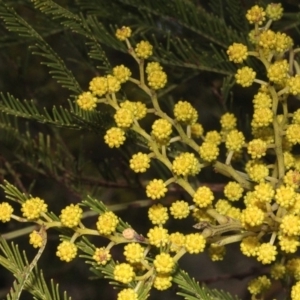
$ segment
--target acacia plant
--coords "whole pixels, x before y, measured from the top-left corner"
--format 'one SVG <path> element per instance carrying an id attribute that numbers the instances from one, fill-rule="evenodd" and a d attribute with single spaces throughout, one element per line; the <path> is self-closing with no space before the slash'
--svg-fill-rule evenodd
<path id="1" fill-rule="evenodd" d="M 59 287 L 51 281 L 50 288 L 37 264 L 47 246 L 49 230 L 57 243 L 56 256 L 65 264 L 77 259 L 84 260 L 96 278 L 106 277 L 118 291 L 117 300 L 148 299 L 153 289 L 163 291 L 175 286 L 178 295 L 186 299 L 236 299 L 233 295 L 217 290 L 211 290 L 195 281 L 181 268 L 180 259 L 186 255 L 198 255 L 207 251 L 212 261 L 226 260 L 227 244 L 238 243 L 243 254 L 269 267 L 249 281 L 248 289 L 253 299 L 262 299 L 277 280 L 292 300 L 300 299 L 300 258 L 298 254 L 300 230 L 300 159 L 297 155 L 297 146 L 300 142 L 300 110 L 289 106 L 290 98 L 296 100 L 300 92 L 300 67 L 297 59 L 299 50 L 293 38 L 285 32 L 291 21 L 300 22 L 298 14 L 284 14 L 282 3 L 265 3 L 246 8 L 238 1 L 211 1 L 205 11 L 196 1 L 118 1 L 104 2 L 101 10 L 97 1 L 77 1 L 69 10 L 50 0 L 21 1 L 21 5 L 30 5 L 31 9 L 42 12 L 42 23 L 36 21 L 40 34 L 14 8 L 12 2 L 1 0 L 0 5 L 0 16 L 6 29 L 12 33 L 11 39 L 17 41 L 16 34 L 26 39 L 33 54 L 39 55 L 54 79 L 70 92 L 66 105 L 43 109 L 34 101 L 20 101 L 11 94 L 2 94 L 1 109 L 1 138 L 8 149 L 14 149 L 13 153 L 4 154 L 4 179 L 2 185 L 6 199 L 0 205 L 0 220 L 4 223 L 20 222 L 29 226 L 18 231 L 20 235 L 29 234 L 29 244 L 38 249 L 33 259 L 29 261 L 14 243 L 10 244 L 6 240 L 15 238 L 15 232 L 5 233 L 1 239 L 0 264 L 16 277 L 6 299 L 19 299 L 24 289 L 36 299 L 60 299 Z M 217 130 L 206 130 L 200 119 L 197 104 L 176 96 L 177 86 L 201 72 L 210 71 L 220 75 L 223 83 L 219 95 L 224 105 Z M 57 27 L 83 36 L 87 51 L 86 60 L 101 65 L 94 67 L 86 88 L 82 88 L 66 64 L 45 40 L 51 31 L 39 25 L 49 21 L 46 16 L 58 23 Z M 74 157 L 66 145 L 66 136 L 61 127 L 90 132 L 103 140 L 107 149 L 117 148 L 122 157 L 127 157 L 126 166 L 119 166 L 118 173 L 123 169 L 124 174 L 115 174 L 109 160 L 95 176 L 95 168 L 73 163 Z M 62 202 L 54 204 L 34 191 L 37 174 L 54 180 L 62 184 L 76 200 L 63 207 Z M 127 186 L 142 190 L 148 200 L 133 199 L 114 206 L 101 201 L 102 194 L 111 186 L 120 187 L 120 175 L 126 178 Z M 235 83 L 253 93 L 249 118 L 241 122 L 226 102 L 232 95 L 230 91 Z M 138 232 L 125 218 L 121 219 L 115 209 L 123 209 L 133 203 L 148 207 L 148 217 L 152 225 L 144 232 Z M 221 199 L 207 184 L 200 184 L 201 172 L 210 167 L 225 178 Z M 195 225 L 180 231 L 168 227 L 171 219 L 183 224 L 185 219 L 192 219 Z M 123 63 L 112 65 L 116 59 L 108 54 L 122 52 Z M 229 21 L 221 11 L 227 6 L 235 11 Z M 31 120 L 25 130 L 18 122 L 18 118 Z M 33 121 L 46 125 L 40 131 L 31 125 Z M 106 21 L 114 21 L 118 26 L 109 26 Z M 172 37 L 171 28 L 177 32 L 178 37 Z M 176 196 L 172 198 L 166 197 L 172 190 Z M 198 34 L 201 38 L 200 43 L 194 38 Z M 134 90 L 133 96 L 129 97 L 130 89 Z M 105 242 L 99 247 L 98 239 Z M 231 28 L 230 23 L 242 31 Z M 126 12 L 126 17 L 116 18 Z"/>

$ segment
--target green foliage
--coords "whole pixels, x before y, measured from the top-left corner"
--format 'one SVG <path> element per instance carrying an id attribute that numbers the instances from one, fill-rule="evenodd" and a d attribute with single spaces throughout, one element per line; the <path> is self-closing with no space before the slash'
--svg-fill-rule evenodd
<path id="1" fill-rule="evenodd" d="M 25 253 L 21 254 L 18 246 L 13 243 L 12 242 L 10 246 L 6 241 L 6 240 L 0 237 L 0 248 L 2 255 L 0 255 L 0 264 L 11 272 L 16 278 L 13 284 L 12 288 L 6 298 L 10 300 L 15 300 L 20 299 L 20 296 L 23 289 L 29 292 L 33 297 L 33 299 L 50 300 L 61 300 L 59 299 L 68 300 L 72 299 L 66 295 L 68 294 L 65 291 L 63 297 L 60 296 L 59 288 L 59 284 L 54 284 L 53 280 L 51 280 L 50 289 L 48 287 L 45 281 L 42 271 L 37 269 L 37 262 L 41 255 L 45 247 L 40 248 L 38 252 L 31 263 L 29 263 Z"/>
<path id="2" fill-rule="evenodd" d="M 14 91 L 1 92 L 0 111 L 1 177 L 6 198 L 22 205 L 34 192 L 40 181 L 47 179 L 69 193 L 72 202 L 82 200 L 79 205 L 85 209 L 82 219 L 103 215 L 110 212 L 150 206 L 151 200 L 132 200 L 134 196 L 141 197 L 140 190 L 144 188 L 149 177 L 133 176 L 132 170 L 125 171 L 130 157 L 137 149 L 151 148 L 151 154 L 164 165 L 154 165 L 159 178 L 168 178 L 174 158 L 181 152 L 190 148 L 197 154 L 200 146 L 191 137 L 191 129 L 169 116 L 175 100 L 183 95 L 194 97 L 199 112 L 203 113 L 204 108 L 197 102 L 201 97 L 205 98 L 205 106 L 212 103 L 205 92 L 212 90 L 225 112 L 229 100 L 235 99 L 232 90 L 235 83 L 236 64 L 228 60 L 227 49 L 234 42 L 249 46 L 248 32 L 250 27 L 244 16 L 248 8 L 241 0 L 212 0 L 200 6 L 199 1 L 185 0 L 145 0 L 83 1 L 22 0 L 18 1 L 0 0 L 0 18 L 3 22 L 1 28 L 0 47 L 9 57 L 9 50 L 21 45 L 29 48 L 31 52 L 48 71 L 53 81 L 66 90 L 59 100 L 54 99 L 47 107 L 29 87 L 29 94 L 15 95 Z M 132 126 L 135 132 L 126 134 L 127 140 L 122 151 L 108 152 L 103 140 L 105 132 L 113 122 L 110 109 L 84 110 L 75 102 L 93 77 L 111 74 L 113 67 L 125 58 L 126 65 L 134 75 L 115 96 L 110 93 L 97 100 L 99 104 L 110 104 L 114 110 L 127 99 L 136 99 L 147 102 L 153 116 L 146 123 L 135 121 Z M 73 228 L 62 228 L 59 214 L 51 211 L 32 221 L 44 231 L 45 224 L 61 233 L 60 240 L 75 243 L 95 279 L 106 278 L 118 289 L 137 288 L 139 300 L 147 299 L 155 279 L 154 267 L 146 266 L 146 277 L 141 276 L 126 285 L 115 280 L 114 269 L 119 262 L 112 259 L 105 265 L 97 262 L 93 257 L 97 247 L 84 235 L 101 236 L 97 230 L 90 229 L 81 223 Z M 30 263 L 13 242 L 10 246 L 2 236 L 0 242 L 0 264 L 16 277 L 7 299 L 19 299 L 23 290 L 27 291 L 36 299 L 54 300 L 69 299 L 65 292 L 62 297 L 58 286 L 52 279 L 48 285 L 37 263 L 46 245 L 47 236 L 43 236 L 43 245 Z M 148 41 L 154 46 L 151 61 L 158 62 L 169 72 L 167 85 L 157 92 L 145 84 L 144 60 L 136 58 L 132 46 L 116 39 L 114 31 L 124 25 L 129 26 L 133 30 L 130 42 L 133 46 L 142 39 Z M 178 294 L 185 299 L 229 300 L 238 298 L 222 291 L 215 290 L 197 282 L 181 269 L 176 269 L 172 275 L 173 281 L 179 288 Z M 227 217 L 228 223 L 209 224 L 201 221 L 199 227 L 213 233 L 207 240 L 211 242 L 224 242 L 240 241 L 244 236 L 244 232 L 235 234 L 241 227 L 239 221 L 230 223 L 231 217 Z M 155 117 L 164 118 L 172 123 L 175 133 L 171 136 L 172 142 L 181 141 L 182 146 L 158 145 L 147 131 Z M 215 162 L 212 167 L 218 172 L 236 180 L 248 191 L 255 185 L 248 174 L 235 170 L 230 163 L 231 156 L 225 163 Z M 176 183 L 180 188 L 174 192 L 180 197 L 191 196 L 203 178 L 197 177 L 189 183 L 186 175 L 177 175 L 167 183 Z M 283 31 L 289 30 L 292 37 L 300 32 L 300 13 L 287 12 L 274 28 Z M 119 217 L 115 232 L 105 237 L 112 242 L 106 247 L 128 243 L 122 232 L 132 227 Z M 146 237 L 135 232 L 132 241 L 144 243 L 147 262 L 152 264 L 158 248 L 149 255 L 151 246 Z M 108 205 L 97 198 L 104 193 L 106 186 L 115 192 Z M 70 51 L 63 51 L 50 39 L 61 36 Z M 246 62 L 266 78 L 265 72 L 260 64 L 250 59 Z M 93 135 L 88 145 L 78 142 L 78 135 L 85 137 L 86 133 Z M 54 200 L 54 210 L 70 203 L 69 199 L 61 202 Z M 207 167 L 208 163 L 202 160 L 201 168 Z M 21 222 L 27 221 L 22 217 L 14 217 Z M 159 251 L 169 251 L 167 247 L 160 247 Z M 205 77 L 209 79 L 202 80 L 199 88 L 199 78 Z M 219 117 L 220 112 L 213 111 L 213 115 Z M 287 114 L 287 105 L 281 108 Z M 250 127 L 245 122 L 240 127 Z M 273 218 L 275 208 L 269 213 Z M 165 199 L 168 206 L 171 199 Z M 230 234 L 221 236 L 223 231 Z M 78 134 L 72 136 L 74 129 Z M 128 52 L 132 56 L 127 60 Z M 48 93 L 47 87 L 42 91 Z"/>
<path id="3" fill-rule="evenodd" d="M 220 290 L 212 289 L 207 288 L 205 285 L 201 285 L 192 278 L 185 272 L 180 270 L 174 275 L 174 282 L 178 284 L 180 290 L 181 291 L 177 293 L 185 298 L 183 299 L 191 300 L 195 300 L 199 299 L 206 300 L 238 300 L 239 298 L 231 295 L 228 293 Z"/>

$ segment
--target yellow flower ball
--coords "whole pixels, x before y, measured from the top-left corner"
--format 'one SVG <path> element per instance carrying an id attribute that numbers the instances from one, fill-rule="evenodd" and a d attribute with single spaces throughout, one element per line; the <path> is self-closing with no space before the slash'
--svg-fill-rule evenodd
<path id="1" fill-rule="evenodd" d="M 21 211 L 23 212 L 23 216 L 29 220 L 31 220 L 38 219 L 43 212 L 44 214 L 47 210 L 47 204 L 45 204 L 44 200 L 41 199 L 37 197 L 35 198 L 31 198 L 27 200 L 22 204 Z"/>
<path id="2" fill-rule="evenodd" d="M 146 59 L 150 56 L 152 55 L 153 51 L 153 46 L 147 41 L 141 41 L 136 45 L 135 52 L 137 56 L 138 57 L 142 59 Z"/>
<path id="3" fill-rule="evenodd" d="M 190 234 L 186 235 L 185 243 L 184 245 L 188 253 L 193 254 L 197 254 L 203 252 L 205 248 L 206 242 L 206 241 L 203 235 L 199 233 L 192 233 L 194 234 Z"/>
<path id="4" fill-rule="evenodd" d="M 117 225 L 119 224 L 119 220 L 118 218 L 113 212 L 109 211 L 104 213 L 98 217 L 98 220 L 96 224 L 97 229 L 101 235 L 109 235 L 116 231 Z"/>
<path id="5" fill-rule="evenodd" d="M 189 204 L 186 202 L 182 200 L 178 200 L 178 201 L 173 202 L 170 208 L 170 212 L 172 216 L 176 219 L 181 219 L 186 218 L 189 214 L 190 213 Z"/>
<path id="6" fill-rule="evenodd" d="M 40 233 L 35 230 L 29 235 L 29 243 L 35 248 L 39 248 L 41 247 L 43 243 L 43 239 Z"/>
<path id="7" fill-rule="evenodd" d="M 3 203 L 0 203 L 0 221 L 4 223 L 10 221 L 13 211 L 14 211 L 12 207 L 9 203 L 5 202 L 1 202 Z"/>
<path id="8" fill-rule="evenodd" d="M 97 263 L 98 264 L 102 265 L 106 265 L 109 260 L 111 259 L 111 255 L 109 251 L 104 247 L 100 247 L 102 248 L 96 248 L 95 252 L 94 253 L 93 258 Z"/>
<path id="9" fill-rule="evenodd" d="M 61 211 L 60 220 L 63 226 L 69 227 L 70 228 L 78 226 L 82 217 L 83 210 L 80 208 L 78 204 L 74 205 L 75 204 L 72 204 L 68 206 Z"/>
<path id="10" fill-rule="evenodd" d="M 131 32 L 132 32 L 130 28 L 125 26 L 120 27 L 122 28 L 117 29 L 115 35 L 120 41 L 124 41 L 125 40 L 131 36 Z"/>
<path id="11" fill-rule="evenodd" d="M 175 265 L 175 263 L 172 257 L 167 253 L 161 253 L 157 255 L 156 254 L 155 260 L 154 258 L 153 264 L 157 272 L 161 274 L 166 274 L 171 273 Z"/>
<path id="12" fill-rule="evenodd" d="M 60 243 L 57 249 L 56 255 L 63 261 L 69 262 L 75 258 L 77 254 L 77 248 L 75 244 L 69 241 L 62 241 L 64 242 Z"/>
<path id="13" fill-rule="evenodd" d="M 113 274 L 115 280 L 125 284 L 127 284 L 129 283 L 134 279 L 135 275 L 134 271 L 132 266 L 126 263 L 120 263 L 122 264 L 117 264 L 114 269 Z"/>
<path id="14" fill-rule="evenodd" d="M 111 148 L 118 148 L 123 144 L 126 139 L 124 130 L 120 128 L 116 127 L 113 127 L 108 130 L 107 131 L 105 137 L 104 135 L 104 140 L 107 145 Z"/>
<path id="15" fill-rule="evenodd" d="M 81 109 L 84 110 L 90 111 L 96 108 L 97 98 L 93 96 L 91 92 L 85 92 L 78 96 L 76 102 Z"/>

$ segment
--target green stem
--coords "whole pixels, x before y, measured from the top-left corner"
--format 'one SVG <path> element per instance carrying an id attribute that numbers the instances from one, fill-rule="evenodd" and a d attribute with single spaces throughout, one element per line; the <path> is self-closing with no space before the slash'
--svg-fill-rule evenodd
<path id="1" fill-rule="evenodd" d="M 270 86 L 269 89 L 270 90 L 273 101 L 272 105 L 273 119 L 273 124 L 275 143 L 275 151 L 277 159 L 278 177 L 279 180 L 282 179 L 285 173 L 284 162 L 283 158 L 282 141 L 281 129 L 278 122 L 277 118 L 278 100 L 278 96 L 274 87 Z"/>
<path id="2" fill-rule="evenodd" d="M 250 190 L 252 187 L 251 183 L 249 182 L 239 174 L 238 173 L 231 165 L 227 165 L 218 161 L 216 163 L 215 161 L 214 167 L 216 171 L 217 172 L 222 174 L 226 176 L 227 177 L 231 177 L 237 181 L 244 189 Z"/>

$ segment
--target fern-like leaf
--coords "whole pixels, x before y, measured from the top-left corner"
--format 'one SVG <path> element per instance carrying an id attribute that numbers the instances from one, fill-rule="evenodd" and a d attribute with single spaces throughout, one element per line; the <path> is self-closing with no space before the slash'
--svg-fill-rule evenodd
<path id="1" fill-rule="evenodd" d="M 26 21 L 17 14 L 13 8 L 5 4 L 3 0 L 0 0 L 0 17 L 4 22 L 8 30 L 16 33 L 20 36 L 31 40 L 34 39 L 35 44 L 31 48 L 34 54 L 41 56 L 46 60 L 43 63 L 51 69 L 50 73 L 54 79 L 64 87 L 68 89 L 76 94 L 80 94 L 82 90 L 73 75 L 71 71 L 68 69 L 63 61 L 53 50 L 45 41 Z"/>
<path id="2" fill-rule="evenodd" d="M 181 270 L 178 270 L 173 278 L 173 280 L 178 286 L 181 291 L 177 293 L 185 298 L 183 299 L 192 300 L 200 300 L 198 299 L 205 300 L 238 300 L 238 297 L 233 296 L 226 292 L 213 289 L 212 290 L 208 288 L 204 285 L 201 285 L 192 278 L 185 272 Z"/>

